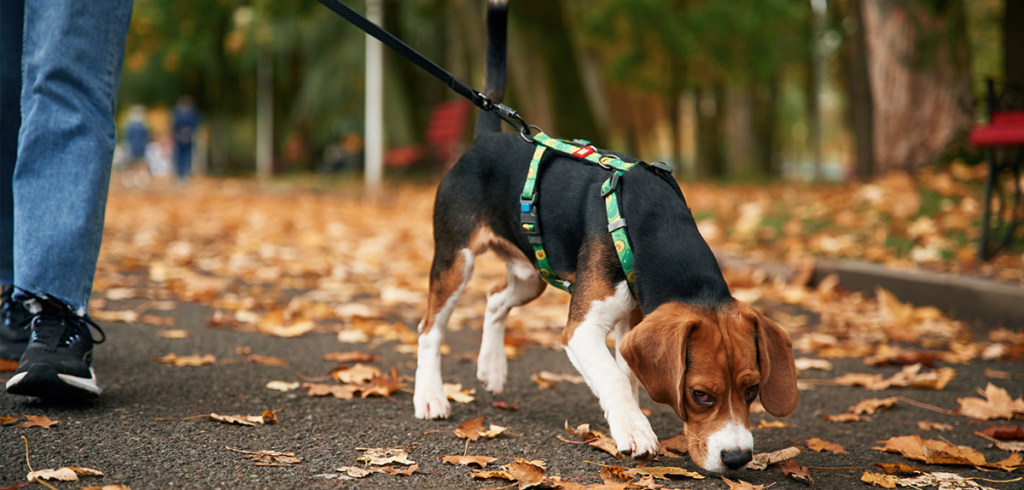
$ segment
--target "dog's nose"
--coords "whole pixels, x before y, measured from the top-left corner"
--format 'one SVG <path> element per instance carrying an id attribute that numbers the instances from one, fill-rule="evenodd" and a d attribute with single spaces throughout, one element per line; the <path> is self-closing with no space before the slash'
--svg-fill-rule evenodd
<path id="1" fill-rule="evenodd" d="M 736 470 L 742 467 L 751 461 L 752 457 L 752 450 L 721 450 L 721 462 L 727 467 L 732 470 Z"/>

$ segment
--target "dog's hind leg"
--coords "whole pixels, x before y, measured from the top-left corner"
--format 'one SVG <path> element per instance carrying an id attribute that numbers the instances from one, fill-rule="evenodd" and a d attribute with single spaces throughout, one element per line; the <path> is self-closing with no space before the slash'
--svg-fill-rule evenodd
<path id="1" fill-rule="evenodd" d="M 626 375 L 630 382 L 631 388 L 631 392 L 635 400 L 639 401 L 639 388 L 640 384 L 639 380 L 623 357 L 619 349 L 624 335 L 627 333 L 642 320 L 643 314 L 639 308 L 633 311 L 628 318 L 620 319 L 615 326 L 615 357 L 616 363 L 619 367 Z"/>
<path id="2" fill-rule="evenodd" d="M 538 297 L 544 290 L 546 285 L 537 271 L 522 255 L 508 257 L 496 248 L 496 252 L 506 260 L 507 268 L 506 282 L 493 289 L 488 296 L 483 329 L 483 333 L 478 360 L 477 376 L 486 390 L 496 395 L 502 393 L 507 375 L 507 362 L 504 346 L 505 323 L 511 308 L 523 305 Z"/>
<path id="3" fill-rule="evenodd" d="M 450 414 L 450 406 L 442 387 L 440 348 L 446 327 L 456 303 L 473 272 L 474 254 L 469 248 L 458 249 L 448 256 L 442 246 L 435 249 L 435 256 L 430 275 L 430 288 L 427 312 L 419 326 L 418 355 L 415 385 L 414 404 L 416 417 L 423 419 L 447 418 Z"/>

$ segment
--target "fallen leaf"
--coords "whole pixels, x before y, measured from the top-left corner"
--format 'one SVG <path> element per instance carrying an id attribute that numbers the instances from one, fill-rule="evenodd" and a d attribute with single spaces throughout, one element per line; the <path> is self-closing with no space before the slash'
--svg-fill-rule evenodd
<path id="1" fill-rule="evenodd" d="M 0 359 L 0 372 L 15 372 L 19 364 L 19 360 L 15 359 L 15 360 Z"/>
<path id="2" fill-rule="evenodd" d="M 355 478 L 363 478 L 373 473 L 373 471 L 365 469 L 360 467 L 348 466 L 343 466 L 335 469 L 335 471 L 344 473 L 350 477 Z"/>
<path id="3" fill-rule="evenodd" d="M 885 378 L 879 374 L 872 375 L 863 373 L 849 373 L 834 379 L 834 383 L 845 386 L 862 386 L 871 391 L 883 390 L 894 386 L 899 387 L 912 387 L 924 389 L 941 390 L 956 376 L 956 371 L 951 368 L 945 367 L 935 370 L 921 372 L 923 365 L 918 364 L 905 367 L 898 373 L 889 378 Z"/>
<path id="4" fill-rule="evenodd" d="M 138 321 L 140 314 L 134 310 L 116 311 L 93 310 L 89 312 L 89 316 L 96 320 L 108 322 L 114 322 L 133 323 Z"/>
<path id="5" fill-rule="evenodd" d="M 858 415 L 851 413 L 842 413 L 844 414 L 825 415 L 821 417 L 827 421 L 836 422 L 850 422 L 869 421 L 870 417 Z"/>
<path id="6" fill-rule="evenodd" d="M 251 354 L 251 347 L 245 346 L 239 346 L 241 347 L 236 347 L 234 351 L 236 355 L 238 355 L 247 356 Z"/>
<path id="7" fill-rule="evenodd" d="M 748 482 L 741 480 L 734 482 L 723 476 L 722 479 L 729 487 L 730 490 L 763 490 L 765 485 L 754 485 Z"/>
<path id="8" fill-rule="evenodd" d="M 993 426 L 981 432 L 992 438 L 1004 440 L 1024 440 L 1024 426 L 1013 426 L 1006 425 L 1002 426 Z"/>
<path id="9" fill-rule="evenodd" d="M 262 334 L 285 338 L 291 338 L 300 336 L 316 328 L 316 323 L 312 321 L 299 321 L 289 325 L 278 325 L 261 322 L 257 324 L 257 328 Z"/>
<path id="10" fill-rule="evenodd" d="M 157 338 L 172 339 L 182 339 L 190 337 L 190 333 L 188 330 L 178 329 L 172 329 L 170 330 L 160 330 L 155 333 Z"/>
<path id="11" fill-rule="evenodd" d="M 27 478 L 28 482 L 34 482 L 38 479 L 43 480 L 72 481 L 79 481 L 77 473 L 68 467 L 63 467 L 58 469 L 47 469 L 35 471 L 28 473 Z"/>
<path id="12" fill-rule="evenodd" d="M 17 421 L 20 420 L 20 417 L 14 416 L 3 416 L 1 417 L 0 418 L 0 425 L 8 425 L 12 424 Z"/>
<path id="13" fill-rule="evenodd" d="M 274 356 L 265 356 L 254 354 L 249 354 L 247 359 L 250 363 L 267 366 L 274 366 L 283 367 L 287 365 L 287 360 Z"/>
<path id="14" fill-rule="evenodd" d="M 109 484 L 111 485 L 95 486 L 90 486 L 80 487 L 81 490 L 131 490 L 131 488 L 125 485 L 117 484 Z"/>
<path id="15" fill-rule="evenodd" d="M 483 456 L 456 456 L 447 456 L 443 457 L 443 462 L 454 465 L 463 465 L 467 466 L 474 465 L 478 466 L 482 469 L 486 468 L 486 465 L 498 459 L 493 457 Z"/>
<path id="16" fill-rule="evenodd" d="M 556 386 L 560 382 L 567 382 L 575 384 L 580 384 L 584 382 L 583 377 L 579 375 L 563 374 L 557 374 L 547 371 L 534 372 L 530 377 L 530 380 L 536 383 L 540 389 L 548 389 Z"/>
<path id="17" fill-rule="evenodd" d="M 363 399 L 373 395 L 387 397 L 401 389 L 403 385 L 399 373 L 398 369 L 393 367 L 390 374 L 375 376 L 367 383 L 360 385 L 361 395 Z"/>
<path id="18" fill-rule="evenodd" d="M 499 478 L 509 480 L 516 480 L 508 471 L 504 470 L 498 470 L 496 471 L 472 471 L 471 474 L 472 478 L 486 479 L 495 478 Z"/>
<path id="19" fill-rule="evenodd" d="M 898 397 L 890 397 L 883 399 L 874 398 L 863 400 L 853 406 L 849 407 L 848 411 L 853 414 L 859 415 L 864 414 L 874 414 L 883 409 L 890 408 L 896 404 L 898 400 Z"/>
<path id="20" fill-rule="evenodd" d="M 871 448 L 880 451 L 899 453 L 908 458 L 932 464 L 951 465 L 963 465 L 979 467 L 989 467 L 1009 471 L 1019 468 L 1022 463 L 1020 455 L 1016 453 L 1006 460 L 989 464 L 982 453 L 965 446 L 955 446 L 943 441 L 924 439 L 917 435 L 894 437 L 881 442 L 886 446 Z"/>
<path id="21" fill-rule="evenodd" d="M 393 476 L 410 476 L 417 471 L 419 467 L 417 463 L 404 469 L 393 468 L 390 466 L 384 466 L 378 469 L 379 472 Z"/>
<path id="22" fill-rule="evenodd" d="M 793 460 L 787 460 L 782 464 L 781 469 L 786 475 L 802 483 L 809 484 L 813 484 L 814 480 L 810 475 L 807 467 L 801 466 Z"/>
<path id="23" fill-rule="evenodd" d="M 540 485 L 544 478 L 544 468 L 538 466 L 517 458 L 514 462 L 504 467 L 513 480 L 518 481 L 520 490 Z"/>
<path id="24" fill-rule="evenodd" d="M 784 422 L 780 420 L 769 421 L 761 419 L 756 429 L 775 428 L 782 428 L 793 427 L 793 425 Z"/>
<path id="25" fill-rule="evenodd" d="M 331 395 L 339 399 L 349 400 L 353 399 L 356 393 L 360 391 L 360 386 L 351 384 L 341 385 L 335 385 L 312 383 L 303 383 L 300 388 L 308 390 L 308 396 L 324 396 Z"/>
<path id="26" fill-rule="evenodd" d="M 279 381 L 275 380 L 267 383 L 266 388 L 275 390 L 285 392 L 297 389 L 301 386 L 301 382 L 291 382 Z"/>
<path id="27" fill-rule="evenodd" d="M 876 473 L 864 472 L 861 478 L 862 481 L 873 486 L 877 485 L 884 488 L 892 489 L 896 488 L 896 484 L 897 478 L 891 475 L 888 475 Z"/>
<path id="28" fill-rule="evenodd" d="M 745 469 L 759 470 L 763 470 L 770 465 L 790 459 L 798 455 L 802 452 L 802 448 L 796 446 L 792 446 L 783 449 L 767 453 L 762 453 L 756 454 L 752 457 L 752 461 L 746 465 Z"/>
<path id="29" fill-rule="evenodd" d="M 1024 379 L 1024 375 L 1010 372 L 985 368 L 983 374 L 987 377 L 995 379 Z"/>
<path id="30" fill-rule="evenodd" d="M 201 366 L 215 364 L 217 361 L 216 357 L 209 353 L 202 356 L 195 354 L 188 356 L 179 356 L 173 353 L 170 353 L 165 356 L 152 358 L 154 361 L 164 363 L 168 365 L 180 367 L 185 366 Z"/>
<path id="31" fill-rule="evenodd" d="M 794 360 L 797 371 L 804 371 L 813 369 L 831 371 L 833 367 L 832 363 L 824 359 L 802 358 L 798 358 Z"/>
<path id="32" fill-rule="evenodd" d="M 956 399 L 961 406 L 956 410 L 958 414 L 969 417 L 984 420 L 1004 418 L 1011 419 L 1017 414 L 1024 414 L 1024 402 L 1023 398 L 1011 399 L 1006 390 L 989 383 L 984 391 L 978 392 L 987 398 L 984 400 L 972 397 Z"/>
<path id="33" fill-rule="evenodd" d="M 277 423 L 276 414 L 268 410 L 260 415 L 232 415 L 226 416 L 212 413 L 207 417 L 211 420 L 229 424 L 250 426 L 261 425 L 272 425 Z"/>
<path id="34" fill-rule="evenodd" d="M 379 355 L 366 353 L 359 351 L 348 351 L 344 352 L 333 352 L 325 354 L 322 358 L 326 361 L 330 361 L 344 363 L 377 362 L 379 359 Z"/>
<path id="35" fill-rule="evenodd" d="M 918 421 L 917 426 L 918 424 L 919 429 L 925 431 L 934 430 L 942 432 L 943 431 L 948 431 L 953 429 L 953 426 L 949 424 L 932 422 L 922 421 Z"/>
<path id="36" fill-rule="evenodd" d="M 996 490 L 992 488 L 980 485 L 972 480 L 953 473 L 934 472 L 907 479 L 896 479 L 901 486 L 908 486 L 914 488 L 919 488 L 927 486 L 937 486 L 942 490 L 965 490 L 969 489 L 986 490 Z"/>
<path id="37" fill-rule="evenodd" d="M 894 474 L 898 473 L 905 474 L 917 474 L 922 473 L 922 471 L 914 467 L 901 463 L 880 463 L 875 465 L 888 474 Z"/>
<path id="38" fill-rule="evenodd" d="M 462 384 L 443 383 L 443 388 L 447 398 L 458 403 L 469 403 L 475 400 L 474 393 L 475 395 L 475 389 L 462 390 Z"/>
<path id="39" fill-rule="evenodd" d="M 61 420 L 52 420 L 45 416 L 24 415 L 26 421 L 17 425 L 17 427 L 24 428 L 39 427 L 47 429 L 59 423 Z"/>
<path id="40" fill-rule="evenodd" d="M 361 364 L 357 364 L 350 368 L 346 368 L 342 367 L 331 371 L 332 378 L 343 383 L 362 383 L 370 381 L 376 376 L 380 375 L 381 371 L 378 368 Z"/>
<path id="41" fill-rule="evenodd" d="M 670 480 L 669 476 L 678 476 L 696 479 L 703 479 L 706 477 L 701 474 L 676 467 L 645 466 L 630 469 L 625 472 L 631 477 L 638 475 L 649 475 L 655 478 L 666 480 Z"/>
<path id="42" fill-rule="evenodd" d="M 503 400 L 499 400 L 492 403 L 492 407 L 499 409 L 506 410 L 514 412 L 518 412 L 518 406 L 514 405 L 509 405 Z"/>
<path id="43" fill-rule="evenodd" d="M 674 458 L 682 458 L 688 451 L 688 446 L 685 434 L 681 434 L 659 442 L 659 455 Z"/>
<path id="44" fill-rule="evenodd" d="M 389 447 L 387 448 L 355 448 L 365 453 L 356 460 L 372 465 L 379 466 L 394 464 L 398 464 L 410 466 L 417 463 L 408 459 L 407 447 Z"/>
<path id="45" fill-rule="evenodd" d="M 242 458 L 252 460 L 256 466 L 282 466 L 290 464 L 298 464 L 302 461 L 292 452 L 281 452 L 269 450 L 251 451 L 236 449 L 228 446 L 227 449 L 245 454 Z"/>
<path id="46" fill-rule="evenodd" d="M 139 321 L 150 325 L 170 327 L 175 325 L 175 317 L 144 314 L 139 317 Z"/>
<path id="47" fill-rule="evenodd" d="M 811 438 L 806 441 L 808 448 L 815 451 L 820 452 L 827 451 L 838 454 L 850 454 L 841 445 L 816 438 Z"/>
<path id="48" fill-rule="evenodd" d="M 1001 450 L 1019 452 L 1024 452 L 1024 441 L 1013 441 L 1009 442 L 1003 441 L 995 441 L 989 446 Z"/>
<path id="49" fill-rule="evenodd" d="M 624 455 L 617 450 L 617 445 L 612 438 L 599 431 L 590 429 L 590 424 L 582 424 L 573 429 L 566 420 L 564 426 L 567 432 L 582 439 L 592 441 L 587 444 L 593 447 L 597 448 L 621 460 Z"/>

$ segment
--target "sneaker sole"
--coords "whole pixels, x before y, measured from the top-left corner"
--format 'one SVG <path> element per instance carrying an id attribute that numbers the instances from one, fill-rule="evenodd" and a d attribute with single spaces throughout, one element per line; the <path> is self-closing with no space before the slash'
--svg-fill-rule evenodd
<path id="1" fill-rule="evenodd" d="M 16 374 L 6 384 L 6 391 L 11 394 L 37 397 L 47 399 L 69 399 L 92 398 L 97 397 L 103 390 L 97 385 L 94 371 L 90 367 L 90 378 L 84 378 L 58 373 L 53 366 L 39 365 L 31 368 L 25 372 Z"/>

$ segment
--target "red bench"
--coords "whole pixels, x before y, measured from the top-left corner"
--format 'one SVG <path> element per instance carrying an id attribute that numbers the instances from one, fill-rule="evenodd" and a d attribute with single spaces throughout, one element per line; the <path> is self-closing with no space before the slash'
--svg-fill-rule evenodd
<path id="1" fill-rule="evenodd" d="M 436 160 L 442 163 L 445 169 L 450 168 L 461 154 L 463 140 L 466 130 L 468 117 L 471 112 L 472 104 L 464 99 L 457 99 L 451 101 L 440 103 L 433 107 L 425 134 L 428 150 Z M 389 167 L 406 167 L 424 158 L 424 148 L 419 144 L 388 149 L 385 154 L 385 165 Z"/>
<path id="2" fill-rule="evenodd" d="M 969 140 L 972 145 L 985 148 L 989 169 L 983 206 L 982 230 L 978 252 L 978 262 L 987 260 L 1012 242 L 1017 226 L 1024 220 L 1024 216 L 1019 216 L 1021 200 L 1020 169 L 1024 154 L 1024 110 L 1000 110 L 1000 104 L 995 92 L 993 80 L 989 79 L 987 84 L 988 92 L 987 100 L 989 123 L 975 128 L 970 133 Z M 1007 221 L 1005 209 L 1007 204 L 1002 185 L 997 185 L 998 177 L 1005 172 L 1009 173 L 1013 183 L 1014 195 L 1013 204 Z M 998 223 L 994 231 L 991 226 L 991 203 L 994 190 L 997 194 L 999 206 L 996 216 Z M 1002 233 L 1002 237 L 994 247 L 989 247 L 989 234 L 993 232 Z M 1020 94 L 1007 90 L 1006 94 L 1013 94 L 1020 102 Z M 1004 149 L 999 152 L 997 160 L 997 149 Z"/>

